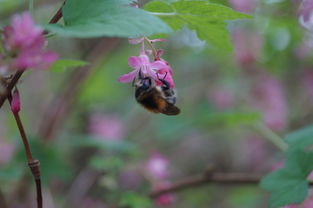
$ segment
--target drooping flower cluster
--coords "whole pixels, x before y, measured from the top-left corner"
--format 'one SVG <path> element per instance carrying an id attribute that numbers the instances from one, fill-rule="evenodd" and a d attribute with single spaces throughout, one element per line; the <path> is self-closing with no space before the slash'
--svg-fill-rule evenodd
<path id="1" fill-rule="evenodd" d="M 57 54 L 53 52 L 45 50 L 46 42 L 43 29 L 35 25 L 30 14 L 26 12 L 21 15 L 16 15 L 12 17 L 11 25 L 3 28 L 2 36 L 0 40 L 2 45 L 2 51 L 0 51 L 0 72 L 5 72 L 11 70 L 25 70 L 31 68 L 41 69 L 45 69 L 49 68 L 52 63 L 58 58 Z"/>
<path id="2" fill-rule="evenodd" d="M 162 53 L 163 55 L 163 50 L 159 50 L 157 51 L 153 48 L 154 61 L 151 62 L 149 54 L 153 53 L 149 50 L 146 50 L 144 44 L 145 38 L 135 38 L 133 39 L 129 39 L 129 43 L 134 44 L 142 44 L 141 50 L 139 56 L 131 56 L 128 60 L 128 65 L 134 70 L 130 72 L 119 77 L 118 81 L 125 83 L 131 82 L 137 77 L 138 77 L 140 72 L 145 77 L 149 77 L 156 81 L 157 85 L 162 85 L 159 79 L 164 79 L 170 84 L 171 88 L 174 88 L 173 73 L 172 69 L 168 63 L 168 62 L 161 58 Z M 152 44 L 155 42 L 164 41 L 163 39 L 157 39 L 153 40 L 147 40 Z"/>

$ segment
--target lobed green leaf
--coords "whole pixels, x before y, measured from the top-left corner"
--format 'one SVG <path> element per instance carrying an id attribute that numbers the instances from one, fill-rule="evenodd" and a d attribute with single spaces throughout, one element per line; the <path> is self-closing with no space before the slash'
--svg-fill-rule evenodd
<path id="1" fill-rule="evenodd" d="M 88 0 L 67 0 L 62 11 L 65 25 L 55 24 L 46 25 L 45 28 L 60 35 L 83 38 L 99 37 L 104 36 L 131 37 L 135 37 L 145 35 L 151 35 L 155 33 L 167 33 L 172 30 L 162 21 L 157 17 L 151 15 L 145 11 L 137 8 L 133 8 L 127 5 L 130 1 L 122 0 L 93 0 L 92 2 Z"/>
<path id="2" fill-rule="evenodd" d="M 172 27 L 172 29 L 176 30 L 180 29 L 185 26 L 192 30 L 196 31 L 198 37 L 202 40 L 206 40 L 210 44 L 218 48 L 227 50 L 231 50 L 231 46 L 229 34 L 228 30 L 226 28 L 227 25 L 225 21 L 230 20 L 250 18 L 249 15 L 237 12 L 228 7 L 219 4 L 211 3 L 207 1 L 202 1 L 198 0 L 188 1 L 181 0 L 181 1 L 169 3 L 162 1 L 153 1 L 145 5 L 145 10 L 149 11 L 158 16 Z"/>

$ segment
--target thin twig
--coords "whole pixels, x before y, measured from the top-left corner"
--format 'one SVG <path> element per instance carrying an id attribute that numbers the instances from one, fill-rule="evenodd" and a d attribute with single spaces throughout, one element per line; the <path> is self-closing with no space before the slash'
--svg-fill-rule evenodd
<path id="1" fill-rule="evenodd" d="M 151 192 L 149 195 L 151 198 L 155 198 L 161 195 L 172 192 L 176 192 L 191 188 L 200 186 L 205 185 L 209 183 L 215 183 L 231 185 L 253 184 L 258 184 L 260 181 L 262 176 L 258 174 L 244 173 L 220 173 L 216 172 L 216 173 L 209 174 L 205 174 L 197 176 L 189 177 L 162 189 L 159 189 Z"/>
<path id="2" fill-rule="evenodd" d="M 1 108 L 4 102 L 7 98 L 8 96 L 11 92 L 14 87 L 17 83 L 20 78 L 24 72 L 24 70 L 20 70 L 18 71 L 17 71 L 11 80 L 7 85 L 5 88 L 4 92 L 1 94 L 0 95 L 0 108 Z"/>
<path id="3" fill-rule="evenodd" d="M 37 206 L 38 208 L 42 208 L 42 204 L 43 204 L 41 187 L 40 170 L 40 164 L 39 160 L 33 159 L 33 157 L 30 148 L 27 136 L 18 112 L 14 112 L 13 110 L 13 114 L 21 136 L 25 151 L 27 160 L 32 173 L 35 180 L 36 185 L 37 199 Z M 12 96 L 10 95 L 9 94 L 8 99 L 11 105 L 12 100 Z"/>
<path id="4" fill-rule="evenodd" d="M 158 55 L 157 56 L 157 51 L 151 42 L 149 38 L 148 40 L 148 38 L 144 36 L 144 40 L 147 42 L 153 53 L 155 59 L 159 58 L 157 57 Z"/>

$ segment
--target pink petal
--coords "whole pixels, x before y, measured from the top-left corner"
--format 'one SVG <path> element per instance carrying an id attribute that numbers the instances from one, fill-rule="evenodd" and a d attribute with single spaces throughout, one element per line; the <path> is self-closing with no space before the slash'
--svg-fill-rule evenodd
<path id="1" fill-rule="evenodd" d="M 18 113 L 20 110 L 20 100 L 19 91 L 16 89 L 15 89 L 12 96 L 11 107 L 12 112 L 14 113 Z"/>
<path id="2" fill-rule="evenodd" d="M 57 53 L 50 51 L 46 52 L 41 55 L 42 62 L 48 66 L 45 68 L 50 68 L 50 65 L 58 59 L 59 57 Z"/>
<path id="3" fill-rule="evenodd" d="M 155 71 L 148 67 L 146 70 L 146 73 L 144 73 L 153 79 L 156 80 L 158 80 L 158 76 L 155 74 L 157 74 L 156 71 Z"/>
<path id="4" fill-rule="evenodd" d="M 152 63 L 150 64 L 152 65 L 150 65 L 152 69 L 154 69 L 158 70 L 168 68 L 168 64 L 167 66 L 163 61 L 156 61 Z"/>
<path id="5" fill-rule="evenodd" d="M 165 50 L 160 49 L 158 50 L 157 51 L 156 59 L 159 60 L 161 59 L 159 58 L 163 55 L 164 51 Z"/>
<path id="6" fill-rule="evenodd" d="M 131 56 L 130 58 L 129 56 L 128 62 L 129 66 L 135 69 L 137 69 L 142 65 L 141 60 L 139 57 L 135 56 Z"/>
<path id="7" fill-rule="evenodd" d="M 133 70 L 132 72 L 125 74 L 119 77 L 118 81 L 124 83 L 132 82 L 135 78 L 137 75 L 139 70 Z"/>
<path id="8" fill-rule="evenodd" d="M 139 57 L 139 58 L 141 61 L 141 65 L 150 65 L 150 60 L 149 56 L 148 56 L 145 54 L 141 54 Z"/>
<path id="9" fill-rule="evenodd" d="M 144 40 L 144 38 L 129 38 L 128 40 L 130 44 L 138 44 L 143 42 Z"/>
<path id="10" fill-rule="evenodd" d="M 159 42 L 163 42 L 167 40 L 165 39 L 154 39 L 149 41 L 152 43 Z"/>

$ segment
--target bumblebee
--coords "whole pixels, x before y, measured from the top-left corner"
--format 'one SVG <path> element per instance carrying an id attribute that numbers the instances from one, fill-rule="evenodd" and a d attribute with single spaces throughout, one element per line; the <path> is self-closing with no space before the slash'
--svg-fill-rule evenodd
<path id="1" fill-rule="evenodd" d="M 133 85 L 135 88 L 135 97 L 138 103 L 148 110 L 155 113 L 161 113 L 167 115 L 176 115 L 180 113 L 180 109 L 175 105 L 176 101 L 176 94 L 175 90 L 171 88 L 169 83 L 164 79 L 158 78 L 162 85 L 157 87 L 156 81 L 149 77 L 143 77 L 141 73 L 139 73 L 138 78 L 134 79 Z"/>

